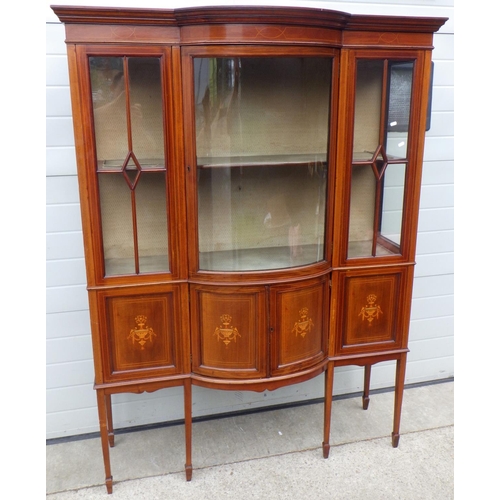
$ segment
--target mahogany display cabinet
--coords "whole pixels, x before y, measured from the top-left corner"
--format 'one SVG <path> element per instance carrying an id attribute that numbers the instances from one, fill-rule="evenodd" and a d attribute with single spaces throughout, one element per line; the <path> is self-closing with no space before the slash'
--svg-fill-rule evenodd
<path id="1" fill-rule="evenodd" d="M 100 8 L 53 6 L 56 15 L 65 23 L 95 368 L 95 380 L 107 491 L 113 491 L 109 447 L 114 446 L 111 395 L 182 386 L 185 394 L 186 478 L 191 480 L 192 385 L 225 390 L 272 390 L 325 375 L 324 456 L 328 458 L 334 367 L 346 365 L 365 366 L 364 408 L 368 408 L 371 365 L 383 361 L 396 360 L 393 446 L 397 446 L 406 362 L 424 140 L 428 119 L 433 35 L 447 19 L 367 16 L 315 9 L 278 7 L 212 7 L 169 10 Z"/>

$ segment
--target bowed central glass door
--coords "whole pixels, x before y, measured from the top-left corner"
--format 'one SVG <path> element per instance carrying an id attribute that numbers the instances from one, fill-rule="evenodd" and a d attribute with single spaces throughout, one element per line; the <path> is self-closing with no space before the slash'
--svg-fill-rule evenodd
<path id="1" fill-rule="evenodd" d="M 332 60 L 328 57 L 194 57 L 194 92 L 196 127 L 199 269 L 209 271 L 248 271 L 278 269 L 307 265 L 324 260 L 325 216 Z"/>

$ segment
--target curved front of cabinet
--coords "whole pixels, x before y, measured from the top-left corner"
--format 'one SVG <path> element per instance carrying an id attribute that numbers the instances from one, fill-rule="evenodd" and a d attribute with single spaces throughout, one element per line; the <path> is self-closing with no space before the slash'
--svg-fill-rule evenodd
<path id="1" fill-rule="evenodd" d="M 271 376 L 294 373 L 308 368 L 320 363 L 325 359 L 328 330 L 329 274 L 320 278 L 303 282 L 277 285 L 270 288 L 271 350 Z"/>
<path id="2" fill-rule="evenodd" d="M 266 348 L 267 342 L 266 297 L 265 287 L 238 287 L 232 286 L 224 287 L 193 285 L 191 291 L 192 368 L 193 373 L 211 377 L 241 379 L 260 378 L 266 376 Z"/>
<path id="3" fill-rule="evenodd" d="M 322 372 L 327 351 L 329 299 L 329 274 L 323 277 L 273 285 L 238 286 L 192 285 L 191 294 L 192 369 L 195 379 L 229 387 L 239 381 L 257 390 L 271 387 L 275 388 L 290 383 L 298 377 L 305 380 Z"/>

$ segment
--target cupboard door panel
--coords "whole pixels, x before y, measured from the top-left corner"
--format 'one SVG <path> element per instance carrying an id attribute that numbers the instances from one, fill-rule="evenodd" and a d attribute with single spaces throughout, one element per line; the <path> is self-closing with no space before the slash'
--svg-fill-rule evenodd
<path id="1" fill-rule="evenodd" d="M 327 276 L 317 280 L 311 280 L 304 283 L 271 287 L 271 299 L 272 365 L 272 375 L 284 374 L 306 368 L 324 359 L 326 355 L 326 343 L 328 331 L 328 307 L 329 289 Z"/>
<path id="2" fill-rule="evenodd" d="M 266 341 L 267 337 L 266 318 L 266 296 L 264 287 L 194 287 L 191 293 L 192 301 L 193 371 L 198 374 L 227 378 L 257 378 L 266 376 Z"/>
<path id="3" fill-rule="evenodd" d="M 106 325 L 101 333 L 104 352 L 104 370 L 108 379 L 127 379 L 141 377 L 156 377 L 181 373 L 182 347 L 182 326 L 180 316 L 182 310 L 180 292 L 175 287 L 160 292 L 139 294 L 134 289 L 100 293 L 102 325 Z"/>
<path id="4" fill-rule="evenodd" d="M 396 271 L 384 271 L 378 270 L 376 274 L 355 273 L 351 272 L 341 273 L 339 282 L 338 299 L 342 313 L 341 324 L 337 334 L 337 345 L 336 354 L 343 354 L 400 348 L 405 334 L 402 321 L 407 309 L 405 295 L 406 272 L 400 270 Z"/>

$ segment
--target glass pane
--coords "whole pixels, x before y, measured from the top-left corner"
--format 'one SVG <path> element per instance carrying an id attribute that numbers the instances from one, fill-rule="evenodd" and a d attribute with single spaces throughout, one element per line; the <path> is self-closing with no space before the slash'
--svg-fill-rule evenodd
<path id="1" fill-rule="evenodd" d="M 132 191 L 129 178 L 121 174 L 107 174 L 99 176 L 99 182 L 105 266 L 105 274 L 109 276 L 116 275 L 155 272 L 165 272 L 169 271 L 167 214 L 165 172 L 143 172 L 134 179 L 135 183 Z M 136 225 L 137 237 L 138 269 L 136 269 L 134 238 L 134 221 Z"/>
<path id="2" fill-rule="evenodd" d="M 396 158 L 406 158 L 407 154 L 407 144 L 409 125 L 413 72 L 413 62 L 394 62 L 390 64 L 389 76 L 388 105 L 387 154 Z"/>
<path id="3" fill-rule="evenodd" d="M 130 99 L 131 113 L 131 126 L 133 150 L 137 159 L 143 169 L 153 167 L 164 166 L 164 137 L 162 96 L 160 62 L 158 58 L 129 58 Z"/>
<path id="4" fill-rule="evenodd" d="M 355 161 L 371 159 L 375 153 L 380 143 L 380 126 L 383 97 L 384 60 L 360 60 L 357 65 L 356 81 L 353 157 Z"/>
<path id="5" fill-rule="evenodd" d="M 139 255 L 139 264 L 140 272 L 160 272 L 169 270 L 167 233 L 168 235 L 165 175 L 163 172 L 143 172 L 137 184 L 135 191 L 137 211 L 137 224 Z"/>
<path id="6" fill-rule="evenodd" d="M 129 150 L 127 131 L 127 117 L 123 75 L 124 71 L 124 61 L 122 57 L 89 57 L 94 117 L 95 139 L 98 165 L 98 169 L 121 169 Z"/>
<path id="7" fill-rule="evenodd" d="M 99 176 L 99 185 L 101 209 L 101 217 L 105 266 L 105 275 L 129 274 L 135 273 L 133 226 L 131 192 L 128 184 L 122 174 L 106 174 Z"/>
<path id="8" fill-rule="evenodd" d="M 358 60 L 356 76 L 353 158 L 351 187 L 348 258 L 390 255 L 400 253 L 406 165 L 413 71 L 413 62 L 384 60 Z"/>
<path id="9" fill-rule="evenodd" d="M 100 191 L 103 247 L 106 276 L 149 272 L 165 272 L 169 271 L 168 246 L 167 209 L 164 130 L 161 65 L 160 58 L 138 57 L 90 57 L 89 61 L 91 78 L 99 187 Z"/>
<path id="10" fill-rule="evenodd" d="M 373 237 L 375 210 L 376 179 L 373 172 L 371 165 L 361 165 L 352 167 L 350 211 L 349 240 L 348 254 L 349 258 L 367 256 L 371 255 Z"/>
<path id="11" fill-rule="evenodd" d="M 389 251 L 398 251 L 397 246 L 400 245 L 401 235 L 404 193 L 406 164 L 392 164 L 387 166 L 384 176 L 382 205 L 379 246 L 377 246 L 377 255 L 385 255 Z"/>
<path id="12" fill-rule="evenodd" d="M 129 152 L 133 151 L 142 168 L 158 166 L 164 167 L 164 135 L 160 58 L 89 57 L 94 114 L 94 121 L 98 167 L 102 169 L 117 169 L 121 168 Z M 127 99 L 131 102 L 128 110 Z M 127 124 L 130 119 L 130 128 Z"/>
<path id="13" fill-rule="evenodd" d="M 241 271 L 285 268 L 318 262 L 324 259 L 324 236 L 331 70 L 332 62 L 330 58 L 200 58 L 194 60 L 196 120 L 196 146 L 198 166 L 198 221 L 200 270 Z"/>

